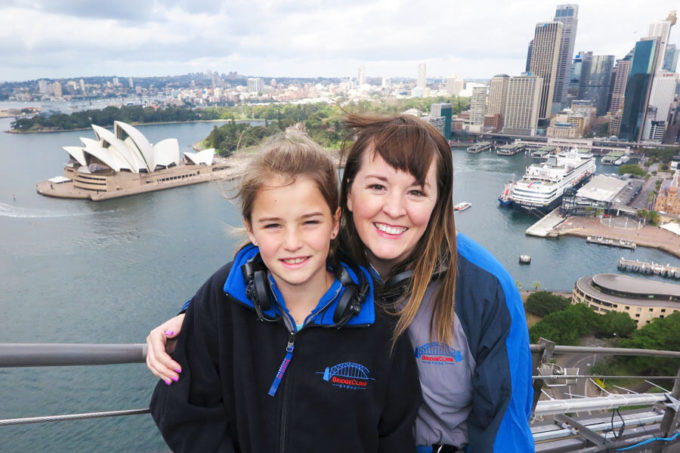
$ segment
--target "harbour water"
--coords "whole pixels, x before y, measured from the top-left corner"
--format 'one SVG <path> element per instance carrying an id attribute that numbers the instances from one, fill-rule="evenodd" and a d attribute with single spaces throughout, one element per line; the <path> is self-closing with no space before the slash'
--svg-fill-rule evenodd
<path id="1" fill-rule="evenodd" d="M 67 155 L 60 147 L 79 144 L 79 136 L 94 137 L 90 131 L 21 135 L 0 133 L 0 328 L 0 342 L 51 342 L 132 343 L 143 342 L 149 329 L 174 314 L 213 271 L 226 262 L 242 239 L 233 229 L 241 225 L 237 207 L 223 197 L 225 187 L 210 183 L 103 202 L 49 199 L 35 193 L 35 183 L 60 174 Z M 619 257 L 680 265 L 679 259 L 658 251 L 638 247 L 636 251 L 589 245 L 580 238 L 541 239 L 524 236 L 525 229 L 538 219 L 529 215 L 499 207 L 496 198 L 506 181 L 520 177 L 531 160 L 527 155 L 504 157 L 488 152 L 472 155 L 461 149 L 453 150 L 455 169 L 454 202 L 469 201 L 473 207 L 457 214 L 457 228 L 492 251 L 524 288 L 539 282 L 542 288 L 569 291 L 578 277 L 599 272 L 616 272 Z M 146 407 L 155 381 L 143 364 L 87 367 L 0 369 L 0 418 L 136 408 Z M 19 426 L 0 427 L 0 451 L 100 451 L 143 452 L 167 450 L 149 416 L 128 417 Z M 213 126 L 213 122 L 139 127 L 152 143 L 168 137 L 178 137 L 182 151 L 206 136 Z M 519 266 L 519 254 L 532 255 L 531 266 Z M 0 131 L 8 130 L 10 119 L 1 119 Z"/>

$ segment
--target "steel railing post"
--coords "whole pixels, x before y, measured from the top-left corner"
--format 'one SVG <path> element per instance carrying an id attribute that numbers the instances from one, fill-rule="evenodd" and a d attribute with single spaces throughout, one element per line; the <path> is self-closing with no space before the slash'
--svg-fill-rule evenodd
<path id="1" fill-rule="evenodd" d="M 533 374 L 537 376 L 540 374 L 539 369 L 540 365 L 548 363 L 552 358 L 553 352 L 555 348 L 555 343 L 541 337 L 538 342 L 539 347 L 543 350 L 540 359 L 533 360 Z M 531 414 L 533 418 L 534 411 L 541 395 L 541 391 L 544 384 L 544 379 L 535 379 L 533 385 L 534 395 Z"/>

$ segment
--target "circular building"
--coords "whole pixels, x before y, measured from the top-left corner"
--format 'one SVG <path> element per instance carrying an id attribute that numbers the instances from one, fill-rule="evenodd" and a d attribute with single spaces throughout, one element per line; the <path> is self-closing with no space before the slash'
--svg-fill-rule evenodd
<path id="1" fill-rule="evenodd" d="M 603 314 L 612 311 L 627 313 L 637 324 L 638 329 L 649 323 L 656 318 L 663 318 L 675 312 L 680 310 L 680 285 L 617 274 L 608 273 L 582 277 L 576 281 L 573 292 L 573 303 L 583 303 L 592 308 L 596 313 Z"/>

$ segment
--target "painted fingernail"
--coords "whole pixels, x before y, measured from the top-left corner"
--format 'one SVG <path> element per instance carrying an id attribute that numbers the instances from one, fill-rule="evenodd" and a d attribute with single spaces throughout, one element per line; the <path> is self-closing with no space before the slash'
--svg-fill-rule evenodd
<path id="1" fill-rule="evenodd" d="M 174 331 L 170 330 L 169 330 L 164 333 L 168 336 L 170 336 L 174 335 Z"/>
<path id="2" fill-rule="evenodd" d="M 174 370 L 178 373 L 181 373 L 182 372 L 181 368 L 177 368 Z"/>
<path id="3" fill-rule="evenodd" d="M 174 382 L 178 382 L 179 378 L 180 377 L 174 376 L 173 375 L 172 379 Z"/>
<path id="4" fill-rule="evenodd" d="M 171 381 L 169 379 L 165 379 L 164 381 L 168 386 L 171 385 Z"/>

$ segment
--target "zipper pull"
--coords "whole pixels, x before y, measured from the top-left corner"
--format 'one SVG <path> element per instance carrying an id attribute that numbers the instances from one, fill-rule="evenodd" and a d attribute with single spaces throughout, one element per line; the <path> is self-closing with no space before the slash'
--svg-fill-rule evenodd
<path id="1" fill-rule="evenodd" d="M 281 382 L 289 364 L 292 359 L 294 347 L 295 333 L 291 332 L 286 349 L 286 353 L 272 384 L 270 388 L 268 393 L 270 396 L 274 396 Z"/>

